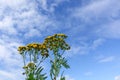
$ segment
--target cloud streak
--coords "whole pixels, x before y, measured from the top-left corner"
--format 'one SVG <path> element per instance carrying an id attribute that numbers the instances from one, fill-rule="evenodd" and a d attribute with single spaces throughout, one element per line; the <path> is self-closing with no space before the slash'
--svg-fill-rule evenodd
<path id="1" fill-rule="evenodd" d="M 90 71 L 86 72 L 83 74 L 86 76 L 92 76 L 94 74 Z"/>
<path id="2" fill-rule="evenodd" d="M 108 56 L 110 57 L 105 57 L 100 59 L 99 62 L 100 63 L 104 63 L 113 61 L 115 58 L 114 56 Z"/>
<path id="3" fill-rule="evenodd" d="M 116 76 L 115 79 L 116 80 L 120 80 L 120 76 Z"/>
<path id="4" fill-rule="evenodd" d="M 100 39 L 96 39 L 91 42 L 92 43 L 84 42 L 81 41 L 81 44 L 77 43 L 79 44 L 73 45 L 72 46 L 70 50 L 66 52 L 65 56 L 69 56 L 70 57 L 77 54 L 84 55 L 89 54 L 90 51 L 94 51 L 95 50 L 105 42 L 105 41 L 106 40 L 102 39 L 98 38 Z"/>
<path id="5" fill-rule="evenodd" d="M 1 48 L 0 53 L 0 63 L 1 61 L 0 66 L 1 64 L 0 71 L 0 78 L 4 80 L 9 80 L 7 79 L 12 80 L 16 80 L 16 78 L 22 79 L 23 78 L 21 74 L 19 73 L 23 73 L 20 71 L 23 71 L 19 68 L 22 66 L 22 62 L 21 58 L 18 53 L 17 51 L 17 47 L 20 45 L 23 45 L 21 43 L 15 42 L 13 41 L 15 40 L 9 39 L 10 40 L 6 39 L 8 40 L 2 39 L 0 39 L 0 50 Z"/>
<path id="6" fill-rule="evenodd" d="M 0 3 L 1 4 L 0 7 L 1 8 L 0 15 L 1 13 L 0 18 L 0 32 L 1 32 L 7 35 L 19 36 L 23 35 L 22 36 L 26 37 L 26 35 L 31 35 L 28 37 L 32 37 L 36 35 L 37 37 L 42 32 L 47 29 L 47 26 L 48 28 L 51 24 L 51 27 L 55 27 L 54 19 L 51 18 L 47 15 L 45 15 L 40 12 L 39 11 L 37 7 L 35 2 L 32 2 L 28 0 L 23 0 L 19 1 L 14 0 L 10 1 L 12 0 L 6 0 L 6 2 L 3 0 L 1 0 Z M 36 32 L 36 34 L 31 34 L 30 33 L 32 32 Z"/>
<path id="7" fill-rule="evenodd" d="M 73 12 L 72 13 L 73 18 L 79 19 L 80 22 L 81 20 L 81 24 L 85 26 L 83 27 L 92 28 L 91 31 L 93 34 L 94 35 L 98 36 L 99 37 L 108 38 L 112 38 L 117 39 L 115 38 L 120 38 L 120 33 L 119 33 L 120 31 L 119 26 L 120 26 L 119 22 L 120 24 L 120 3 L 119 5 L 120 1 L 118 0 L 95 0 L 97 1 L 93 1 L 89 3 L 89 4 L 82 7 L 78 7 L 74 9 L 76 10 Z M 117 6 L 114 6 L 115 5 Z"/>

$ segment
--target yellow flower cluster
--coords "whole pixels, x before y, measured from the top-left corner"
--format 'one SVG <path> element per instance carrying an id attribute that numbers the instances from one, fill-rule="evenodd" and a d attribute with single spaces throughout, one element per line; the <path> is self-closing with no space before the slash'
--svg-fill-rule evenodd
<path id="1" fill-rule="evenodd" d="M 67 38 L 68 37 L 64 34 L 56 34 L 53 36 L 57 37 L 56 36 Z"/>
<path id="2" fill-rule="evenodd" d="M 18 49 L 18 50 L 20 53 L 25 51 L 29 51 L 35 49 L 33 50 L 41 51 L 41 55 L 44 56 L 46 56 L 47 58 L 48 54 L 48 49 L 52 50 L 56 50 L 54 49 L 58 50 L 59 48 L 63 50 L 69 50 L 70 48 L 70 46 L 65 42 L 65 38 L 66 38 L 68 37 L 64 34 L 56 34 L 52 36 L 48 36 L 47 39 L 46 37 L 43 43 L 41 44 L 37 43 L 33 43 L 29 44 L 26 46 L 20 46 Z"/>
<path id="3" fill-rule="evenodd" d="M 48 51 L 46 45 L 46 44 L 33 43 L 30 43 L 32 44 L 28 44 L 27 46 L 20 46 L 18 49 L 18 50 L 20 53 L 25 51 L 29 51 L 33 49 L 39 51 L 41 51 L 42 55 L 42 56 L 46 56 L 47 55 L 48 57 Z M 44 53 L 45 53 L 45 54 L 44 55 Z"/>
<path id="4" fill-rule="evenodd" d="M 18 51 L 25 51 L 26 49 L 26 47 L 24 46 L 20 46 L 18 49 Z"/>
<path id="5" fill-rule="evenodd" d="M 20 53 L 21 55 L 23 51 L 24 52 L 26 49 L 26 47 L 24 46 L 20 46 L 18 49 L 18 50 Z"/>
<path id="6" fill-rule="evenodd" d="M 45 39 L 52 39 L 60 37 L 58 38 L 64 38 L 64 39 L 68 37 L 64 34 L 54 34 L 53 36 L 49 36 Z"/>
<path id="7" fill-rule="evenodd" d="M 49 37 L 45 38 L 44 44 L 46 44 L 47 48 L 50 48 L 48 49 L 52 50 L 56 48 L 59 48 L 67 50 L 71 48 L 70 47 L 68 44 L 67 45 L 64 39 L 67 37 L 65 34 L 56 34 L 52 36 L 47 36 Z"/>
<path id="8" fill-rule="evenodd" d="M 31 50 L 33 48 L 39 50 L 42 48 L 42 45 L 37 43 L 32 43 L 27 45 L 27 50 Z"/>
<path id="9" fill-rule="evenodd" d="M 19 53 L 20 51 L 24 51 L 27 50 L 28 51 L 32 49 L 32 48 L 35 49 L 39 50 L 46 49 L 47 48 L 45 44 L 32 43 L 30 44 L 29 44 L 26 46 L 20 46 L 18 49 Z"/>

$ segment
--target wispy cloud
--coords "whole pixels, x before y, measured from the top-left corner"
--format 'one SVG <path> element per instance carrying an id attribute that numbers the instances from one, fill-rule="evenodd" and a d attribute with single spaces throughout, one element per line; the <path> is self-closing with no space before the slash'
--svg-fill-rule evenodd
<path id="1" fill-rule="evenodd" d="M 48 12 L 53 13 L 54 12 L 56 7 L 60 5 L 58 4 L 60 4 L 67 1 L 68 2 L 70 0 L 51 0 L 53 1 L 45 0 L 36 0 L 39 4 L 37 5 L 41 5 L 42 9 Z"/>
<path id="2" fill-rule="evenodd" d="M 99 64 L 100 63 L 110 62 L 114 60 L 116 58 L 114 56 L 110 56 L 108 57 L 104 57 L 99 60 Z"/>
<path id="3" fill-rule="evenodd" d="M 86 76 L 92 76 L 94 74 L 90 71 L 86 72 L 83 74 Z"/>
<path id="4" fill-rule="evenodd" d="M 90 49 L 94 49 L 93 50 L 100 46 L 101 45 L 105 42 L 105 40 L 101 38 L 97 38 L 99 39 L 94 40 L 91 46 L 90 45 Z"/>
<path id="5" fill-rule="evenodd" d="M 15 80 L 15 75 L 13 75 L 9 72 L 4 71 L 0 70 L 0 77 L 4 80 L 10 79 L 11 80 Z M 7 75 L 7 79 L 6 77 Z"/>
<path id="6" fill-rule="evenodd" d="M 120 29 L 119 28 L 120 24 L 120 20 L 114 20 L 112 21 L 107 23 L 102 25 L 103 26 L 99 26 L 102 27 L 97 30 L 96 31 L 96 32 L 100 37 L 109 38 L 119 39 L 120 37 Z"/>
<path id="7" fill-rule="evenodd" d="M 74 16 L 79 17 L 86 20 L 87 21 L 88 19 L 91 23 L 91 21 L 94 22 L 92 21 L 94 20 L 89 20 L 93 18 L 96 19 L 100 19 L 101 21 L 100 17 L 102 17 L 106 19 L 106 18 L 110 18 L 109 19 L 113 17 L 111 16 L 118 16 L 119 12 L 120 7 L 119 9 L 120 4 L 119 6 L 119 0 L 97 0 L 95 1 L 96 0 L 93 1 L 87 5 L 86 5 L 82 7 L 76 8 L 76 12 L 72 12 L 74 13 Z M 115 5 L 117 6 L 114 6 Z"/>
<path id="8" fill-rule="evenodd" d="M 23 0 L 19 1 L 13 0 L 5 0 L 7 1 L 1 0 L 0 3 L 1 4 L 0 7 L 1 11 L 0 12 L 1 16 L 0 14 L 0 31 L 5 34 L 7 35 L 11 35 L 20 36 L 22 35 L 22 37 L 26 37 L 26 35 L 31 35 L 28 37 L 36 36 L 34 35 L 39 36 L 37 35 L 42 33 L 41 32 L 45 30 L 51 25 L 51 27 L 55 27 L 54 19 L 50 18 L 50 16 L 46 15 L 45 15 L 40 12 L 39 11 L 37 7 L 38 7 L 34 1 L 32 2 L 28 0 Z M 36 34 L 31 34 L 30 33 L 32 32 L 36 32 Z"/>
<path id="9" fill-rule="evenodd" d="M 13 39 L 12 41 L 9 36 L 9 40 L 7 39 L 6 41 L 6 38 L 2 39 L 0 39 L 0 50 L 1 48 L 0 53 L 0 63 L 1 61 L 0 66 L 1 64 L 0 71 L 0 78 L 4 80 L 9 80 L 7 79 L 12 80 L 16 80 L 16 78 L 22 79 L 23 78 L 21 74 L 22 69 L 19 68 L 22 66 L 22 61 L 20 56 L 17 51 L 17 47 L 21 45 L 22 45 L 22 44 L 18 42 Z"/>
<path id="10" fill-rule="evenodd" d="M 84 55 L 88 54 L 90 51 L 94 51 L 95 50 L 105 42 L 105 40 L 103 39 L 98 38 L 98 39 L 93 40 L 91 43 L 87 42 L 82 42 L 82 40 L 80 45 L 79 43 L 75 45 L 72 45 L 70 50 L 66 52 L 65 56 L 69 56 L 70 57 L 77 54 Z"/>
<path id="11" fill-rule="evenodd" d="M 17 80 L 15 79 L 22 80 L 23 79 L 23 75 L 19 74 L 22 73 L 20 70 L 16 69 L 11 69 L 14 71 L 10 71 L 0 70 L 0 78 L 3 80 Z"/>
<path id="12" fill-rule="evenodd" d="M 78 20 L 82 23 L 80 24 L 85 26 L 83 27 L 87 27 L 88 25 L 88 28 L 91 28 L 91 32 L 93 33 L 92 35 L 105 38 L 120 38 L 120 32 L 119 34 L 120 30 L 119 28 L 120 24 L 120 14 L 119 16 L 120 10 L 120 1 L 118 0 L 93 0 L 93 1 L 89 3 L 89 4 L 82 7 L 78 7 L 74 10 L 76 11 L 72 11 L 72 16 L 77 19 L 80 19 Z M 114 6 L 115 5 L 117 6 Z"/>
<path id="13" fill-rule="evenodd" d="M 113 80 L 120 80 L 120 75 L 114 77 L 116 78 Z"/>

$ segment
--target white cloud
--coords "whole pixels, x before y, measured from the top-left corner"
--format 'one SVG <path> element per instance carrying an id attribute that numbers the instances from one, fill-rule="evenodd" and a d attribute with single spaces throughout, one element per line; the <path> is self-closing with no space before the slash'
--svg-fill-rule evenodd
<path id="1" fill-rule="evenodd" d="M 67 52 L 63 55 L 66 57 L 72 57 L 74 55 L 81 54 L 79 55 L 84 55 L 88 53 L 89 51 L 89 49 L 85 46 L 71 46 L 71 49 L 69 51 L 65 51 Z"/>
<path id="2" fill-rule="evenodd" d="M 8 42 L 1 39 L 0 39 L 0 48 L 1 50 L 0 50 L 0 61 L 3 61 L 3 62 L 6 65 L 6 68 L 7 66 L 14 66 L 15 65 L 16 67 L 17 63 L 20 63 L 20 61 L 23 61 L 20 59 L 20 57 L 17 51 L 17 47 L 20 46 L 20 44 L 16 42 L 11 42 L 11 41 Z M 5 67 L 5 66 L 4 67 Z"/>
<path id="3" fill-rule="evenodd" d="M 50 16 L 42 14 L 38 9 L 37 7 L 38 7 L 34 1 L 33 2 L 28 0 L 20 0 L 22 1 L 16 0 L 5 0 L 7 1 L 1 0 L 0 3 L 1 4 L 0 7 L 1 11 L 0 9 L 0 31 L 5 34 L 8 35 L 13 35 L 17 36 L 22 35 L 24 38 L 24 34 L 27 35 L 29 35 L 31 31 L 35 31 L 36 28 L 36 36 L 38 36 L 37 32 L 38 33 L 39 33 L 45 30 L 46 30 L 46 29 L 48 26 L 55 27 L 56 22 L 55 24 L 54 21 L 51 17 L 50 19 Z M 33 36 L 31 35 L 30 35 L 31 37 Z"/>
<path id="4" fill-rule="evenodd" d="M 0 6 L 1 8 L 8 7 L 12 7 L 16 8 L 17 6 L 17 8 L 21 6 L 20 5 L 25 3 L 25 0 L 0 0 Z"/>
<path id="5" fill-rule="evenodd" d="M 25 34 L 25 36 L 26 38 L 36 36 L 41 36 L 41 33 L 36 29 L 33 29 L 29 30 L 29 32 Z"/>
<path id="6" fill-rule="evenodd" d="M 115 80 L 120 80 L 120 74 L 119 76 L 115 76 Z"/>
<path id="7" fill-rule="evenodd" d="M 11 80 L 15 80 L 15 76 L 10 73 L 11 72 L 5 72 L 7 71 L 0 70 L 0 76 L 3 80 L 7 80 L 7 79 Z M 6 76 L 7 76 L 7 77 L 6 78 Z"/>
<path id="8" fill-rule="evenodd" d="M 12 80 L 17 80 L 15 79 L 21 80 L 23 78 L 22 75 L 22 70 L 21 66 L 24 65 L 22 63 L 22 59 L 20 55 L 18 54 L 17 47 L 21 45 L 23 45 L 15 40 L 17 39 L 10 39 L 12 38 L 5 36 L 7 37 L 2 37 L 5 35 L 3 35 L 0 40 L 0 63 L 1 61 L 0 66 L 1 64 L 0 71 L 0 78 L 3 80 L 9 80 L 7 79 Z"/>
<path id="9" fill-rule="evenodd" d="M 93 74 L 93 73 L 89 71 L 90 72 L 85 72 L 84 75 L 87 76 L 92 76 Z"/>
<path id="10" fill-rule="evenodd" d="M 48 11 L 48 9 L 47 0 L 38 0 L 40 1 L 36 0 L 40 3 L 41 7 L 45 10 Z M 39 4 L 38 3 L 38 5 L 39 5 Z"/>
<path id="11" fill-rule="evenodd" d="M 109 38 L 120 38 L 120 27 L 119 29 L 120 25 L 120 20 L 116 20 L 112 21 L 108 23 L 104 24 L 101 26 L 99 27 L 102 27 L 97 30 L 96 31 L 97 34 L 102 37 Z"/>
<path id="12" fill-rule="evenodd" d="M 81 19 L 81 21 L 82 21 L 88 25 L 88 29 L 90 24 L 92 26 L 94 26 L 91 28 L 96 28 L 92 30 L 94 31 L 90 30 L 95 34 L 93 35 L 96 35 L 103 38 L 120 38 L 120 27 L 119 29 L 120 23 L 120 0 L 93 0 L 92 2 L 87 5 L 80 7 L 78 7 L 74 10 L 76 11 L 72 11 L 72 15 L 73 17 Z M 114 6 L 115 5 L 117 6 Z M 95 26 L 97 27 L 94 27 Z"/>
<path id="13" fill-rule="evenodd" d="M 97 0 L 95 1 L 96 0 L 93 1 L 89 4 L 85 6 L 81 7 L 83 8 L 80 7 L 76 9 L 76 12 L 74 12 L 74 16 L 79 17 L 80 17 L 86 20 L 91 21 L 92 18 L 107 17 L 109 17 L 113 16 L 118 15 L 119 9 L 120 9 L 119 0 Z M 114 6 L 115 5 L 117 6 Z"/>
<path id="14" fill-rule="evenodd" d="M 13 21 L 11 17 L 8 16 L 4 17 L 5 18 L 1 21 L 0 22 L 0 29 L 2 32 L 6 32 L 12 34 L 16 34 L 17 33 L 16 30 L 13 25 Z"/>
<path id="15" fill-rule="evenodd" d="M 4 64 L 7 69 L 0 69 L 0 77 L 2 80 L 8 80 L 9 79 L 9 80 L 16 80 L 16 79 L 21 80 L 24 79 L 25 76 L 21 74 L 23 73 L 23 71 L 22 68 L 19 67 L 19 68 L 18 67 L 15 68 L 15 67 L 14 68 L 13 67 L 7 66 L 8 64 L 7 65 L 6 64 Z M 11 63 L 12 64 L 12 63 Z M 18 64 L 19 64 L 19 63 Z M 6 66 L 7 66 L 7 67 Z"/>
<path id="16" fill-rule="evenodd" d="M 17 80 L 15 79 L 19 80 L 23 80 L 23 78 L 22 71 L 17 69 L 13 69 L 11 68 L 12 71 L 0 70 L 0 78 L 3 80 Z"/>
<path id="17" fill-rule="evenodd" d="M 50 12 L 54 12 L 55 8 L 60 4 L 63 2 L 70 1 L 68 0 L 54 0 L 50 3 L 48 5 L 49 0 L 40 0 L 37 2 L 41 3 L 37 5 L 41 5 L 42 9 L 44 9 L 46 11 Z"/>
<path id="18" fill-rule="evenodd" d="M 99 58 L 99 63 L 101 63 L 110 62 L 114 60 L 116 58 L 114 56 L 110 56 L 108 57 L 104 57 L 100 59 Z"/>
<path id="19" fill-rule="evenodd" d="M 89 47 L 94 50 L 95 49 L 104 43 L 106 41 L 103 39 L 99 38 L 95 40 L 94 40 L 91 46 Z"/>
<path id="20" fill-rule="evenodd" d="M 88 54 L 91 50 L 96 50 L 96 48 L 97 48 L 104 43 L 105 40 L 100 38 L 94 40 L 90 43 L 84 42 L 80 45 L 79 44 L 73 45 L 72 45 L 70 50 L 68 52 L 67 50 L 65 56 L 71 57 L 72 56 L 77 54 L 84 55 Z"/>

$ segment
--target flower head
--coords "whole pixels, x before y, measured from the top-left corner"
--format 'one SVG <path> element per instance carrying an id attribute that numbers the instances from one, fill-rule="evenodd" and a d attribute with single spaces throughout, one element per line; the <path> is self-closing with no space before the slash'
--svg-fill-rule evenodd
<path id="1" fill-rule="evenodd" d="M 36 66 L 33 62 L 29 62 L 31 63 L 28 63 L 27 67 L 31 68 L 35 68 Z"/>
<path id="2" fill-rule="evenodd" d="M 26 47 L 25 46 L 22 46 L 18 47 L 18 50 L 21 55 L 26 49 Z"/>

